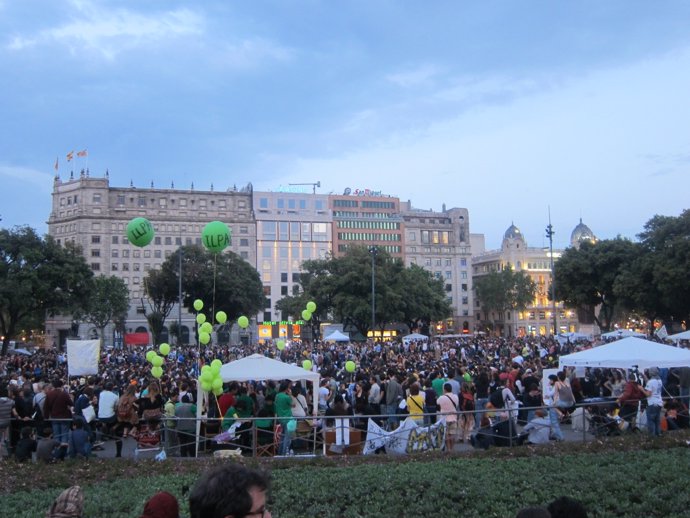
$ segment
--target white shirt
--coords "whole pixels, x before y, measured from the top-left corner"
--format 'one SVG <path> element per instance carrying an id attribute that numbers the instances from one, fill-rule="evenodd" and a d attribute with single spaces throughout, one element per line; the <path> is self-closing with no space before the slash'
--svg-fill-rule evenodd
<path id="1" fill-rule="evenodd" d="M 117 405 L 118 400 L 118 396 L 114 393 L 107 390 L 103 390 L 100 394 L 99 398 L 98 411 L 98 419 L 106 419 L 115 416 Z"/>
<path id="2" fill-rule="evenodd" d="M 662 388 L 663 386 L 661 380 L 658 378 L 651 378 L 647 383 L 645 389 L 651 393 L 651 395 L 647 397 L 647 401 L 648 405 L 653 406 L 663 406 L 662 393 Z"/>

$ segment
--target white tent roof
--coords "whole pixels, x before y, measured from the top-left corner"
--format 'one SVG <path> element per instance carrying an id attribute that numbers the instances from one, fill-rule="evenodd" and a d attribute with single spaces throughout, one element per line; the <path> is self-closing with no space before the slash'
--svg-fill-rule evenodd
<path id="1" fill-rule="evenodd" d="M 429 337 L 428 336 L 417 333 L 413 333 L 408 335 L 407 335 L 402 338 L 404 342 L 415 341 L 428 341 Z"/>
<path id="2" fill-rule="evenodd" d="M 350 337 L 341 332 L 337 330 L 336 330 L 324 338 L 324 341 L 334 341 L 338 342 L 343 341 L 350 341 Z"/>
<path id="3" fill-rule="evenodd" d="M 690 330 L 667 336 L 666 339 L 669 340 L 677 341 L 682 340 L 690 340 Z"/>
<path id="4" fill-rule="evenodd" d="M 641 369 L 653 367 L 667 368 L 674 367 L 690 366 L 690 350 L 661 344 L 655 342 L 634 337 L 629 337 L 614 342 L 561 357 L 559 361 L 559 367 L 572 366 L 579 367 L 628 368 L 637 367 Z"/>
<path id="5" fill-rule="evenodd" d="M 265 380 L 292 380 L 290 381 L 306 380 L 314 382 L 314 386 L 318 387 L 320 376 L 318 373 L 306 370 L 300 367 L 284 363 L 278 360 L 272 359 L 259 354 L 252 355 L 223 365 L 220 372 L 223 382 L 236 381 Z"/>
<path id="6" fill-rule="evenodd" d="M 620 329 L 622 330 L 617 330 L 605 333 L 600 336 L 606 339 L 610 338 L 614 338 L 637 337 L 646 337 L 645 333 L 640 333 L 632 330 L 626 329 Z"/>

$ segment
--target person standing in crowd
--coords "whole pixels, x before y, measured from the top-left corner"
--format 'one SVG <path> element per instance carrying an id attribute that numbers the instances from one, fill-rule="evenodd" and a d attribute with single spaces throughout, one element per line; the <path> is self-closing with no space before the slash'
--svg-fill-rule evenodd
<path id="1" fill-rule="evenodd" d="M 458 422 L 459 400 L 457 395 L 453 394 L 450 382 L 443 385 L 443 394 L 437 398 L 438 413 L 439 417 L 445 418 L 446 423 L 445 452 L 452 452 L 454 447 L 455 441 L 458 434 Z"/>
<path id="2" fill-rule="evenodd" d="M 282 435 L 281 444 L 279 450 L 279 455 L 287 455 L 290 449 L 292 438 L 292 433 L 288 431 L 287 426 L 292 417 L 293 399 L 291 395 L 291 381 L 285 380 L 280 383 L 279 391 L 275 398 L 275 407 L 276 415 L 279 419 L 278 423 L 282 425 Z"/>
<path id="3" fill-rule="evenodd" d="M 242 517 L 271 518 L 271 513 L 266 508 L 267 494 L 269 487 L 269 481 L 267 476 L 261 472 L 236 464 L 227 464 L 206 472 L 197 482 L 190 493 L 189 498 L 190 518 Z"/>
<path id="4" fill-rule="evenodd" d="M 467 382 L 463 382 L 461 386 L 460 401 L 460 408 L 462 412 L 459 421 L 459 426 L 460 442 L 469 442 L 474 425 L 475 420 L 474 416 L 475 404 L 474 396 L 471 390 L 470 386 Z"/>
<path id="5" fill-rule="evenodd" d="M 47 394 L 44 406 L 45 414 L 45 418 L 51 422 L 55 439 L 63 444 L 68 442 L 72 416 L 71 410 L 73 403 L 70 397 L 64 388 L 64 383 L 59 377 L 52 382 L 53 390 Z"/>
<path id="6" fill-rule="evenodd" d="M 196 454 L 196 405 L 192 404 L 191 394 L 185 394 L 180 401 L 175 407 L 175 413 L 180 452 L 180 457 L 194 457 Z"/>
<path id="7" fill-rule="evenodd" d="M 548 376 L 548 382 L 544 384 L 543 398 L 544 404 L 549 407 L 548 410 L 550 425 L 550 433 L 553 438 L 558 441 L 563 441 L 564 437 L 560 428 L 560 416 L 556 407 L 555 408 L 554 396 L 555 390 L 554 386 L 558 379 L 556 375 L 552 374 Z"/>
<path id="8" fill-rule="evenodd" d="M 647 418 L 647 426 L 649 434 L 656 437 L 661 436 L 661 410 L 663 406 L 663 402 L 662 395 L 663 385 L 659 375 L 659 370 L 656 366 L 649 369 L 649 379 L 642 391 L 647 397 L 647 406 L 646 410 Z"/>
<path id="9" fill-rule="evenodd" d="M 389 374 L 389 379 L 385 395 L 385 407 L 384 412 L 387 416 L 387 429 L 390 431 L 394 430 L 397 426 L 398 422 L 397 412 L 398 410 L 398 406 L 404 397 L 404 392 L 402 386 L 393 370 Z M 352 403 L 356 406 L 356 400 Z"/>
<path id="10" fill-rule="evenodd" d="M 97 441 L 101 441 L 101 437 L 104 433 L 106 438 L 110 438 L 117 421 L 116 411 L 117 412 L 118 395 L 113 390 L 115 385 L 109 381 L 105 383 L 104 389 L 100 392 L 98 400 L 98 412 Z"/>

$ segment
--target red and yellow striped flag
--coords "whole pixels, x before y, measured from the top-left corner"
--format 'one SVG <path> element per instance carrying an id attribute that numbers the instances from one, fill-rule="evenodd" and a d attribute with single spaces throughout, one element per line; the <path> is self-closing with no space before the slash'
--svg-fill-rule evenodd
<path id="1" fill-rule="evenodd" d="M 66 156 L 68 162 L 72 160 L 73 159 L 74 151 L 70 151 Z"/>

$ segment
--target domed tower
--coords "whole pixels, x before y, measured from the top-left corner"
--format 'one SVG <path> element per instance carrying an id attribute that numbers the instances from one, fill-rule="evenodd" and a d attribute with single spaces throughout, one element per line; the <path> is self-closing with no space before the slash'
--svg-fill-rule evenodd
<path id="1" fill-rule="evenodd" d="M 582 222 L 582 219 L 580 218 L 579 224 L 572 230 L 570 242 L 572 247 L 579 248 L 582 242 L 587 241 L 593 243 L 597 242 L 597 238 L 588 226 Z"/>
<path id="2" fill-rule="evenodd" d="M 505 231 L 502 246 L 503 249 L 522 249 L 526 248 L 526 243 L 523 235 L 518 227 L 517 227 L 511 222 L 511 226 Z"/>

